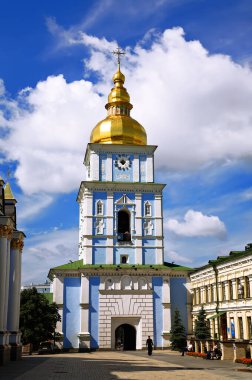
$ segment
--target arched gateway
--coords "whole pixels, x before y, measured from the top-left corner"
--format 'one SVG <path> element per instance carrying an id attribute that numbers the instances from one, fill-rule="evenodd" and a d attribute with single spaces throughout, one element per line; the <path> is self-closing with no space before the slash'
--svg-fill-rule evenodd
<path id="1" fill-rule="evenodd" d="M 136 331 L 134 327 L 128 324 L 123 324 L 116 328 L 115 333 L 115 341 L 116 349 L 129 350 L 136 350 Z"/>

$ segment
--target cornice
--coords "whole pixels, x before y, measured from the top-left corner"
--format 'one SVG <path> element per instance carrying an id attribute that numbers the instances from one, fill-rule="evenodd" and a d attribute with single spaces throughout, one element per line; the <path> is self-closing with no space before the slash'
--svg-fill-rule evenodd
<path id="1" fill-rule="evenodd" d="M 153 290 L 141 290 L 133 289 L 123 290 L 117 289 L 119 290 L 113 289 L 109 290 L 99 290 L 99 293 L 103 295 L 124 295 L 128 294 L 141 295 L 153 294 Z"/>
<path id="2" fill-rule="evenodd" d="M 84 191 L 90 191 L 123 192 L 134 192 L 138 191 L 142 193 L 146 193 L 150 192 L 158 194 L 161 198 L 162 194 L 162 191 L 166 185 L 164 184 L 154 183 L 142 182 L 144 183 L 134 182 L 116 182 L 94 181 L 82 181 L 80 187 L 77 198 L 76 200 L 80 202 L 83 196 Z"/>
<path id="3" fill-rule="evenodd" d="M 142 154 L 144 153 L 148 155 L 149 154 L 153 154 L 157 148 L 157 146 L 153 145 L 137 145 L 115 144 L 102 144 L 88 143 L 87 146 L 84 160 L 84 164 L 87 165 L 90 155 L 90 154 L 95 153 L 97 154 L 102 153 L 111 154 L 115 153 Z"/>

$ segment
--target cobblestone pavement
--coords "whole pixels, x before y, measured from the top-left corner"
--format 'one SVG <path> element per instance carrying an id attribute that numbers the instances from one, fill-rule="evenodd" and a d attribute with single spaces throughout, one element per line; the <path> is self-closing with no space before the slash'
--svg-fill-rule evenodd
<path id="1" fill-rule="evenodd" d="M 36 355 L 24 357 L 20 362 L 12 362 L 0 368 L 0 380 L 6 380 L 16 379 L 21 380 L 31 380 L 58 379 L 62 380 L 66 379 L 111 380 L 123 379 L 128 380 L 161 380 L 183 378 L 197 380 L 217 380 L 252 379 L 252 373 L 242 372 L 246 367 L 228 362 L 211 362 L 200 359 L 186 357 L 182 357 L 177 353 L 167 353 L 155 351 L 153 357 L 147 357 L 146 352 L 135 353 L 125 352 L 100 352 L 77 354 L 65 354 L 40 356 Z"/>

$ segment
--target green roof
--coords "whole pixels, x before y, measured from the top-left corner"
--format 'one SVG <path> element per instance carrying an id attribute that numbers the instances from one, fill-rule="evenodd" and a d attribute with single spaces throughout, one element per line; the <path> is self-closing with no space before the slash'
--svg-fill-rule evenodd
<path id="1" fill-rule="evenodd" d="M 165 261 L 164 265 L 140 265 L 120 264 L 116 265 L 108 264 L 97 264 L 93 265 L 89 264 L 85 265 L 83 264 L 83 260 L 79 260 L 77 261 L 71 262 L 63 265 L 52 268 L 50 269 L 53 270 L 67 270 L 88 269 L 157 269 L 155 270 L 169 269 L 181 271 L 191 271 L 193 268 L 182 266 L 172 263 L 166 263 Z"/>
<path id="2" fill-rule="evenodd" d="M 242 258 L 248 256 L 252 254 L 252 244 L 247 244 L 244 251 L 232 251 L 228 254 L 230 255 L 222 256 L 218 256 L 216 259 L 210 260 L 207 262 L 209 263 L 201 267 L 195 269 L 193 272 L 195 272 L 211 266 L 217 266 L 224 263 L 225 262 L 227 262 Z"/>

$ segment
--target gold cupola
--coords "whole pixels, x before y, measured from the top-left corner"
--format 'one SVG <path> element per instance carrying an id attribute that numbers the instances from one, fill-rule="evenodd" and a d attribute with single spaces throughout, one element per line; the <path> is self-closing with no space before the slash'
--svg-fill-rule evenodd
<path id="1" fill-rule="evenodd" d="M 107 117 L 96 125 L 91 134 L 90 139 L 90 143 L 112 144 L 141 145 L 147 145 L 147 138 L 145 130 L 142 125 L 135 120 L 130 115 L 130 111 L 133 107 L 130 101 L 130 97 L 125 87 L 124 88 L 125 77 L 120 70 L 120 63 L 118 69 L 118 70 L 113 77 L 114 85 L 108 97 L 108 102 L 105 107 L 107 110 Z"/>

